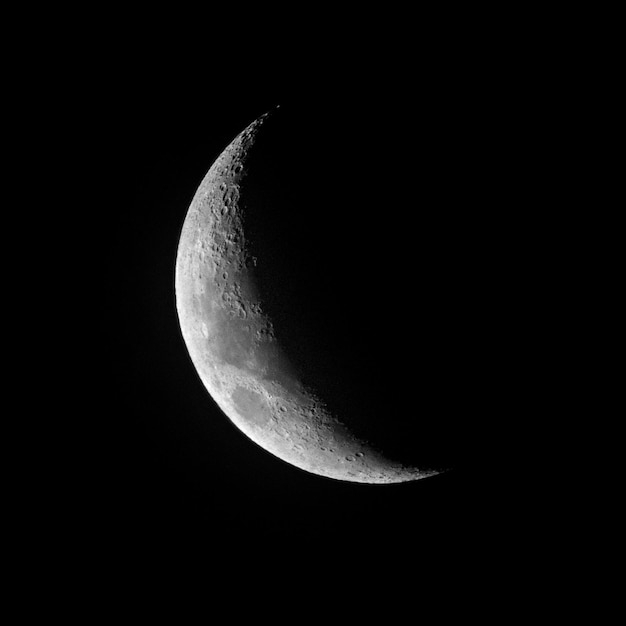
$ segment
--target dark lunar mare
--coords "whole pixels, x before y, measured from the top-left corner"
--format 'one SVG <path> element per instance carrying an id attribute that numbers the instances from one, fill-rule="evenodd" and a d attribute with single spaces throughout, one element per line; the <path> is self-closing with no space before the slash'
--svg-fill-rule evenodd
<path id="1" fill-rule="evenodd" d="M 462 442 L 473 414 L 479 409 L 481 327 L 484 322 L 484 242 L 480 238 L 481 220 L 488 218 L 478 211 L 478 154 L 470 169 L 471 138 L 440 111 L 434 119 L 416 120 L 415 127 L 394 128 L 393 120 L 386 124 L 368 122 L 371 110 L 356 116 L 352 110 L 295 106 L 280 109 L 266 121 L 250 153 L 241 198 L 244 208 L 246 237 L 256 261 L 254 274 L 264 308 L 273 322 L 277 340 L 302 378 L 352 430 L 384 451 L 388 457 L 410 465 L 435 468 L 452 467 L 460 461 Z"/>

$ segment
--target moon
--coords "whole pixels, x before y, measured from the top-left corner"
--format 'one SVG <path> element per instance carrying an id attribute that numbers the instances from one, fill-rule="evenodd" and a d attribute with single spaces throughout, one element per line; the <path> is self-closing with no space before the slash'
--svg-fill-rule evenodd
<path id="1" fill-rule="evenodd" d="M 271 207 L 262 197 L 264 187 L 277 182 L 258 178 L 261 167 L 254 171 L 254 160 L 261 162 L 264 145 L 271 142 L 273 130 L 268 122 L 281 111 L 273 111 L 258 118 L 233 139 L 209 169 L 193 198 L 183 225 L 178 247 L 175 275 L 176 304 L 182 334 L 192 361 L 202 382 L 216 403 L 237 428 L 251 440 L 276 457 L 302 470 L 331 479 L 361 483 L 389 484 L 416 480 L 437 474 L 440 470 L 405 462 L 385 449 L 384 438 L 378 440 L 341 412 L 341 403 L 333 402 L 326 384 L 307 374 L 308 345 L 329 343 L 318 331 L 312 342 L 304 328 L 299 349 L 292 348 L 298 341 L 281 340 L 282 318 L 298 328 L 298 312 L 281 306 L 279 282 L 287 279 L 271 275 L 265 264 L 284 240 L 294 248 L 298 246 L 297 231 L 271 245 L 254 237 L 264 214 L 270 224 L 277 222 Z M 353 380 L 354 372 L 345 372 L 345 380 Z M 316 221 L 329 219 L 321 213 Z"/>

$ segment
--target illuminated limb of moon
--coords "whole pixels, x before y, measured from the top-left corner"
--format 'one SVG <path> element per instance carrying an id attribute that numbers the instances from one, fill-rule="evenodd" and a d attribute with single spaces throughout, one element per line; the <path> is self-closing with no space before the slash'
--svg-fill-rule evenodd
<path id="1" fill-rule="evenodd" d="M 203 383 L 217 404 L 236 426 L 254 442 L 282 460 L 309 472 L 335 479 L 366 483 L 394 483 L 418 479 L 438 473 L 403 465 L 388 459 L 382 451 L 355 435 L 326 405 L 320 390 L 307 388 L 300 380 L 278 342 L 270 319 L 265 312 L 254 281 L 255 259 L 250 255 L 245 229 L 245 208 L 240 201 L 242 187 L 245 183 L 247 157 L 268 114 L 255 121 L 234 139 L 212 166 L 195 194 L 184 223 L 179 244 L 176 269 L 176 301 L 182 333 L 192 360 Z"/>

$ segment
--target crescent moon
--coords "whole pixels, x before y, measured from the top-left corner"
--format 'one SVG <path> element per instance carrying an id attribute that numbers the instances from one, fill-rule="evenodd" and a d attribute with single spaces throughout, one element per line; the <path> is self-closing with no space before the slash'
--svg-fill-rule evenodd
<path id="1" fill-rule="evenodd" d="M 241 201 L 242 189 L 245 185 L 248 156 L 269 114 L 265 114 L 252 123 L 227 146 L 211 167 L 196 192 L 185 219 L 178 247 L 175 278 L 176 302 L 181 331 L 190 356 L 202 382 L 218 406 L 242 433 L 267 451 L 286 462 L 301 469 L 327 478 L 363 483 L 389 484 L 417 480 L 440 472 L 409 466 L 388 457 L 385 452 L 355 433 L 326 403 L 320 390 L 310 388 L 301 378 L 277 339 L 272 320 L 264 308 L 254 277 L 255 259 L 250 253 L 245 225 L 246 206 Z"/>

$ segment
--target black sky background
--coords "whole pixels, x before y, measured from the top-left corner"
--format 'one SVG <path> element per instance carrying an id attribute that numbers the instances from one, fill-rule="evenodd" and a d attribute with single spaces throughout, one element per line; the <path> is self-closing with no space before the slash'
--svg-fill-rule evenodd
<path id="1" fill-rule="evenodd" d="M 511 486 L 512 466 L 528 405 L 528 373 L 512 355 L 525 342 L 524 326 L 519 324 L 521 300 L 510 284 L 523 285 L 512 250 L 520 244 L 521 235 L 512 236 L 521 220 L 514 207 L 494 221 L 482 210 L 473 228 L 489 246 L 479 263 L 498 258 L 479 292 L 491 314 L 481 320 L 484 341 L 462 384 L 473 393 L 450 435 L 459 462 L 452 471 L 430 479 L 399 485 L 373 486 L 344 483 L 311 475 L 280 461 L 243 436 L 219 410 L 199 380 L 182 340 L 175 307 L 174 270 L 179 234 L 191 199 L 208 168 L 233 137 L 261 114 L 277 105 L 321 111 L 332 120 L 335 107 L 380 140 L 387 132 L 398 138 L 402 128 L 448 128 L 448 138 L 463 145 L 464 177 L 489 190 L 491 207 L 499 204 L 515 177 L 520 194 L 513 204 L 523 204 L 519 166 L 505 167 L 524 150 L 512 150 L 528 129 L 518 111 L 533 109 L 498 68 L 478 73 L 458 58 L 444 74 L 427 64 L 414 68 L 410 58 L 395 70 L 348 63 L 310 73 L 286 63 L 278 77 L 257 71 L 253 81 L 228 77 L 218 69 L 140 62 L 132 64 L 101 62 L 84 83 L 79 81 L 74 109 L 84 131 L 77 155 L 89 184 L 89 215 L 80 226 L 90 234 L 78 243 L 85 263 L 76 269 L 97 322 L 86 312 L 84 346 L 78 367 L 81 379 L 81 421 L 73 436 L 86 471 L 72 474 L 70 493 L 79 512 L 76 530 L 101 552 L 155 563 L 172 554 L 202 568 L 203 558 L 217 567 L 250 567 L 266 560 L 312 568 L 363 568 L 366 562 L 410 569 L 419 578 L 423 563 L 430 576 L 466 577 L 481 558 L 503 559 L 519 548 L 521 518 L 532 524 L 539 514 Z M 397 184 L 411 184 L 411 172 L 398 171 L 396 162 L 389 165 Z M 397 215 L 397 228 L 405 232 L 413 227 L 410 214 Z M 540 480 L 540 471 L 529 464 L 524 469 L 527 483 Z M 407 391 L 406 410 L 419 413 L 419 401 Z M 399 351 L 398 368 L 409 368 L 414 356 Z"/>
<path id="2" fill-rule="evenodd" d="M 22 222 L 4 230 L 10 253 L 5 292 L 8 309 L 26 324 L 4 327 L 21 349 L 8 367 L 26 382 L 5 418 L 5 448 L 16 460 L 9 463 L 7 517 L 18 522 L 7 534 L 10 582 L 21 588 L 20 609 L 80 611 L 82 623 L 137 603 L 141 617 L 173 599 L 176 584 L 202 600 L 202 619 L 233 620 L 250 611 L 255 619 L 330 621 L 338 605 L 348 620 L 381 607 L 385 623 L 424 618 L 423 605 L 434 600 L 437 617 L 495 615 L 498 624 L 524 612 L 544 616 L 544 597 L 577 609 L 571 586 L 560 597 L 556 589 L 570 563 L 578 584 L 596 576 L 597 568 L 580 568 L 581 541 L 603 535 L 584 528 L 589 517 L 605 521 L 593 501 L 602 468 L 589 467 L 589 446 L 569 444 L 567 434 L 579 419 L 583 430 L 597 417 L 598 407 L 576 406 L 585 389 L 564 365 L 581 376 L 579 328 L 594 325 L 573 315 L 596 301 L 579 290 L 579 276 L 597 277 L 586 265 L 591 237 L 567 231 L 571 223 L 585 224 L 598 205 L 598 188 L 585 169 L 597 154 L 585 145 L 581 119 L 593 134 L 615 135 L 595 123 L 605 102 L 594 84 L 602 63 L 586 53 L 596 44 L 562 12 L 551 20 L 542 9 L 507 16 L 445 6 L 439 19 L 377 7 L 340 11 L 305 6 L 275 15 L 264 5 L 260 9 L 271 29 L 241 4 L 229 21 L 220 19 L 213 4 L 178 16 L 167 4 L 133 16 L 130 9 L 29 8 L 23 34 L 9 18 L 5 46 L 5 134 L 18 140 L 5 151 L 24 178 L 16 177 L 20 196 L 12 211 Z M 191 199 L 213 160 L 246 125 L 274 106 L 320 114 L 319 124 L 360 129 L 396 199 L 408 194 L 422 219 L 435 219 L 438 213 L 422 194 L 411 163 L 425 136 L 440 149 L 435 160 L 424 154 L 438 205 L 467 209 L 455 235 L 474 243 L 446 268 L 481 276 L 454 335 L 467 341 L 455 380 L 438 382 L 441 398 L 453 399 L 447 428 L 455 465 L 451 472 L 409 484 L 373 486 L 339 482 L 308 474 L 277 459 L 243 436 L 217 407 L 198 378 L 181 336 L 175 307 L 174 270 L 179 234 Z M 404 246 L 420 255 L 428 243 L 409 208 L 380 211 Z M 372 330 L 395 344 L 401 380 L 410 379 L 416 358 L 392 323 Z M 411 416 L 425 414 L 417 383 L 394 398 Z M 420 332 L 410 310 L 412 293 L 394 293 L 403 328 Z M 377 248 L 375 258 L 394 258 L 389 238 Z M 354 147 L 340 141 L 335 173 Z M 176 623 L 186 602 L 175 602 Z M 578 266 L 570 250 L 584 253 Z"/>

